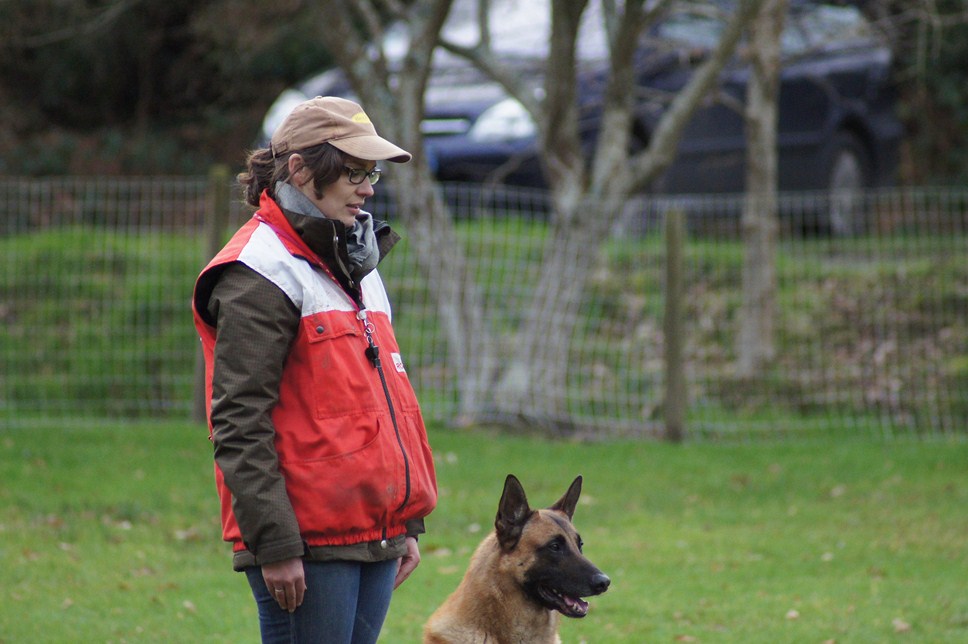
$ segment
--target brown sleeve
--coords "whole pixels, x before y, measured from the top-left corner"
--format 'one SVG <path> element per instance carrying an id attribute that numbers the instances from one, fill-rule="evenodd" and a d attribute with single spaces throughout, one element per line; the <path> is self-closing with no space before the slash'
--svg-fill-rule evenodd
<path id="1" fill-rule="evenodd" d="M 406 523 L 406 536 L 418 537 L 421 534 L 425 534 L 425 524 L 423 518 L 419 518 L 411 520 Z"/>
<path id="2" fill-rule="evenodd" d="M 233 497 L 233 510 L 247 548 L 261 565 L 303 555 L 304 548 L 296 518 L 281 475 L 274 443 L 275 430 L 270 413 L 277 402 L 283 367 L 300 322 L 300 312 L 280 288 L 243 264 L 231 264 L 223 271 L 212 291 L 207 310 L 216 322 L 217 333 L 213 369 L 212 419 L 215 460 Z"/>

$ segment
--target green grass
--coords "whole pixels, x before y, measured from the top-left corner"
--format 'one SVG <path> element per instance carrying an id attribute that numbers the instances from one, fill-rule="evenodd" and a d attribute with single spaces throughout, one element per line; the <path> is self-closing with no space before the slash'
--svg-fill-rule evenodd
<path id="1" fill-rule="evenodd" d="M 396 593 L 382 642 L 416 642 L 424 619 L 459 582 L 472 549 L 491 525 L 505 474 L 517 474 L 535 506 L 553 503 L 578 473 L 585 477 L 585 490 L 575 518 L 590 558 L 612 577 L 612 589 L 594 600 L 588 618 L 563 624 L 564 642 L 937 642 L 968 641 L 968 443 L 823 441 L 747 445 L 628 443 L 578 444 L 482 432 L 464 433 L 434 429 L 431 436 L 438 462 L 440 502 L 421 541 L 423 561 L 415 575 Z M 0 431 L 0 642 L 257 642 L 256 614 L 243 577 L 230 571 L 229 552 L 219 539 L 210 450 L 204 429 L 186 424 L 141 423 L 82 428 L 37 425 Z"/>

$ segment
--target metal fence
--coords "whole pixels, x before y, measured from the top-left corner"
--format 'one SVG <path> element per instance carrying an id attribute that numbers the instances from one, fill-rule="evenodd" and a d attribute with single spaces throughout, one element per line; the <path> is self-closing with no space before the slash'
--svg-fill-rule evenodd
<path id="1" fill-rule="evenodd" d="M 587 247 L 597 257 L 569 353 L 568 399 L 561 404 L 576 426 L 591 435 L 659 435 L 663 427 L 665 255 L 663 220 L 671 210 L 686 212 L 689 233 L 684 249 L 683 299 L 687 437 L 698 439 L 749 438 L 817 432 L 872 435 L 968 436 L 968 189 L 889 190 L 864 197 L 864 226 L 848 237 L 826 234 L 821 216 L 831 208 L 824 195 L 782 195 L 777 270 L 775 359 L 754 378 L 737 376 L 735 366 L 743 255 L 738 198 L 637 197 L 615 218 L 613 237 Z M 191 415 L 198 342 L 192 326 L 189 304 L 194 278 L 212 251 L 205 232 L 219 185 L 203 178 L 0 178 L 0 427 L 59 419 L 68 424 L 143 417 L 187 418 Z M 492 328 L 511 334 L 532 296 L 524 276 L 534 274 L 548 230 L 544 196 L 534 192 L 446 185 L 446 197 L 454 209 L 457 230 Z M 450 420 L 459 408 L 453 370 L 434 303 L 407 242 L 406 225 L 389 218 L 406 237 L 381 268 L 394 305 L 394 320 L 411 375 L 428 418 Z M 233 227 L 249 215 L 234 199 L 229 218 Z M 503 350 L 510 356 L 515 348 L 510 339 Z"/>

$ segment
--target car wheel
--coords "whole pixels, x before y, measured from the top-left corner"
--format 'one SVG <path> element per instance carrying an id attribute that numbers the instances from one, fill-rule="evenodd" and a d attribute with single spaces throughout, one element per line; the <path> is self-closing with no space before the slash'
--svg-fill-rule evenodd
<path id="1" fill-rule="evenodd" d="M 828 163 L 829 170 L 827 186 L 827 213 L 826 222 L 829 232 L 836 236 L 850 236 L 864 233 L 867 229 L 866 192 L 869 185 L 870 163 L 865 149 L 856 137 L 847 133 L 839 133 L 833 140 L 825 157 Z"/>

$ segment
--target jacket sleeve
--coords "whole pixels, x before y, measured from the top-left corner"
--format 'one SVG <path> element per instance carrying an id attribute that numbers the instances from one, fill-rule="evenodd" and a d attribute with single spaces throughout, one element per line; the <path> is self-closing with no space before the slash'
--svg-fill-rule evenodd
<path id="1" fill-rule="evenodd" d="M 254 555 L 259 565 L 304 555 L 304 548 L 295 514 L 286 491 L 285 482 L 279 471 L 274 441 L 275 430 L 270 413 L 277 402 L 283 367 L 298 329 L 300 312 L 284 293 L 267 279 L 242 264 L 232 264 L 225 268 L 214 287 L 207 308 L 215 322 L 217 333 L 214 354 L 211 412 L 215 461 L 233 498 L 233 511 L 247 549 Z"/>

